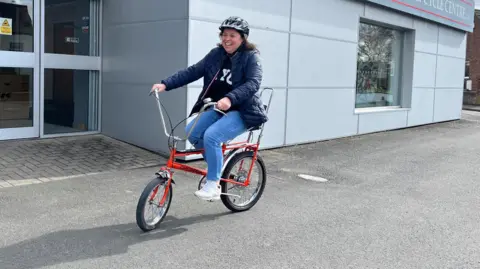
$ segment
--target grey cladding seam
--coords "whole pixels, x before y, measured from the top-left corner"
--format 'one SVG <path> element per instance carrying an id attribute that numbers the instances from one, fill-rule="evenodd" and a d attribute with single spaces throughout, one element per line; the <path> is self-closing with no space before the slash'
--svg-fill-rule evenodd
<path id="1" fill-rule="evenodd" d="M 285 102 L 284 121 L 283 144 L 285 145 L 287 142 L 287 133 L 288 127 L 287 129 L 288 121 L 288 103 L 289 89 L 288 87 L 290 82 L 289 80 L 290 70 L 291 40 L 291 34 L 288 35 L 287 54 L 287 64 L 286 83 L 287 87 L 285 91 Z M 292 24 L 293 4 L 293 0 L 290 0 L 289 21 L 289 32 L 291 32 Z"/>

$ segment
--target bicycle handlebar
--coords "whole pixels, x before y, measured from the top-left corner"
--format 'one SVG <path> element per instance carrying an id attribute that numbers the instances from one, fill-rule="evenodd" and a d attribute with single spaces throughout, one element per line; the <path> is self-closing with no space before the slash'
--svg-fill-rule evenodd
<path id="1" fill-rule="evenodd" d="M 204 104 L 198 113 L 199 114 L 203 113 L 208 107 L 213 106 L 213 109 L 218 112 L 226 116 L 227 116 L 227 114 L 217 108 L 216 109 L 217 102 L 213 102 L 212 103 L 211 98 L 207 98 L 203 100 Z M 160 100 L 158 91 L 155 90 L 153 91 L 157 100 L 157 106 L 158 106 L 162 122 L 164 131 L 166 136 L 169 137 L 172 135 L 168 133 L 166 126 L 165 120 L 163 115 L 162 106 Z M 173 136 L 174 139 L 180 141 L 186 141 L 190 135 L 199 118 L 200 117 L 197 117 L 189 133 L 185 139 L 180 138 L 176 136 Z M 151 91 L 150 96 L 152 93 Z"/>
<path id="2" fill-rule="evenodd" d="M 212 106 L 214 110 L 226 116 L 228 115 L 226 113 L 222 111 L 217 108 L 216 109 L 217 102 L 212 102 L 211 100 L 213 99 L 209 98 L 207 98 L 202 101 L 205 103 L 205 104 L 199 112 L 200 113 L 204 111 L 207 107 Z"/>
<path id="3" fill-rule="evenodd" d="M 207 98 L 203 100 L 204 104 L 197 114 L 200 114 L 204 112 L 208 107 L 213 106 L 213 109 L 218 112 L 226 116 L 227 116 L 227 114 L 217 108 L 216 109 L 217 102 L 213 102 L 212 103 L 211 98 Z M 154 91 L 150 92 L 150 95 L 154 92 L 157 100 L 157 105 L 159 109 L 165 134 L 168 138 L 172 135 L 167 132 L 165 121 L 162 110 L 162 106 L 160 100 L 158 91 L 154 90 Z M 268 113 L 269 111 L 273 95 L 273 88 L 268 87 L 263 89 L 260 94 L 260 97 L 262 97 L 265 90 L 270 90 L 271 92 L 268 103 L 266 112 Z M 190 130 L 189 134 L 187 135 L 186 139 L 183 139 L 173 135 L 173 139 L 179 141 L 187 141 L 199 118 L 199 116 L 197 116 L 193 125 Z M 259 136 L 259 141 L 263 134 L 263 124 Z"/>

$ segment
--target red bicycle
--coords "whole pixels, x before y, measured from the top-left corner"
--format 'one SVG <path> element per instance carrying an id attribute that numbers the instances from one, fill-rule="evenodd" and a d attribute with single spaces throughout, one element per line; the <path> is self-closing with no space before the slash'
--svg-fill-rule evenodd
<path id="1" fill-rule="evenodd" d="M 242 212 L 250 209 L 258 202 L 266 186 L 267 175 L 264 162 L 258 152 L 265 123 L 260 126 L 250 128 L 248 137 L 246 141 L 232 143 L 230 141 L 222 145 L 224 160 L 220 182 L 221 188 L 221 200 L 226 207 L 233 212 Z M 172 129 L 170 135 L 167 131 L 162 109 L 163 105 L 160 101 L 158 92 L 154 92 L 157 102 L 165 133 L 168 138 L 170 153 L 167 163 L 156 172 L 154 178 L 145 187 L 138 201 L 136 212 L 136 219 L 138 227 L 145 232 L 152 230 L 158 227 L 168 212 L 171 204 L 173 193 L 173 175 L 175 169 L 203 176 L 198 185 L 199 190 L 205 182 L 207 171 L 202 169 L 178 162 L 177 158 L 201 154 L 205 149 L 195 149 L 181 150 L 177 149 L 178 142 L 187 141 L 191 131 L 184 140 L 173 135 L 174 130 L 180 123 Z M 216 109 L 216 103 L 207 98 L 199 112 L 196 121 L 203 112 L 210 107 L 225 115 L 223 111 Z M 273 88 L 263 88 L 260 97 L 265 90 L 271 90 L 268 105 L 264 106 L 268 114 L 273 94 Z M 254 132 L 260 130 L 256 143 L 252 143 Z M 257 184 L 252 184 L 253 174 L 259 175 Z M 248 189 L 253 189 L 252 195 L 243 196 Z M 145 217 L 146 213 L 151 213 L 151 219 Z M 236 189 L 241 194 L 235 194 Z"/>

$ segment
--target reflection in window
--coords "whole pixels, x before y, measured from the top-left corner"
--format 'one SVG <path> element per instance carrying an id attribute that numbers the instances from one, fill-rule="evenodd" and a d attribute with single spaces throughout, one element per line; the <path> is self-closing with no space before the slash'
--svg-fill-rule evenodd
<path id="1" fill-rule="evenodd" d="M 44 133 L 49 134 L 72 133 L 77 132 L 94 131 L 98 130 L 98 121 L 97 117 L 98 113 L 98 71 L 59 69 L 45 69 L 44 106 Z"/>
<path id="2" fill-rule="evenodd" d="M 470 61 L 468 60 L 466 60 L 465 65 L 465 72 L 464 83 L 464 87 L 463 85 L 464 90 L 471 91 L 472 89 L 472 81 L 470 77 Z"/>
<path id="3" fill-rule="evenodd" d="M 357 65 L 356 96 L 356 108 L 373 107 L 400 106 L 400 101 L 401 61 L 402 55 L 403 35 L 400 31 L 361 22 L 360 26 Z"/>
<path id="4" fill-rule="evenodd" d="M 98 48 L 99 6 L 100 0 L 45 0 L 45 52 L 59 54 L 89 56 L 98 56 L 99 46 Z"/>
<path id="5" fill-rule="evenodd" d="M 14 68 L 0 67 L 0 129 L 8 128 L 33 127 L 33 68 Z"/>
<path id="6" fill-rule="evenodd" d="M 33 0 L 13 1 L 0 0 L 0 51 L 10 51 L 33 52 L 34 42 L 33 7 Z"/>
<path id="7" fill-rule="evenodd" d="M 465 63 L 465 77 L 468 78 L 470 77 L 470 62 L 468 59 Z"/>

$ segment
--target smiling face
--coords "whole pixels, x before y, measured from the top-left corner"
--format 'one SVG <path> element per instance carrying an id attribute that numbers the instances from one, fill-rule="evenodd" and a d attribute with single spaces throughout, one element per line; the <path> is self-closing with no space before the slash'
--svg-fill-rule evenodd
<path id="1" fill-rule="evenodd" d="M 242 43 L 243 41 L 242 37 L 239 32 L 233 29 L 224 29 L 224 30 L 220 37 L 221 39 L 221 43 L 224 49 L 230 54 L 235 52 Z"/>

